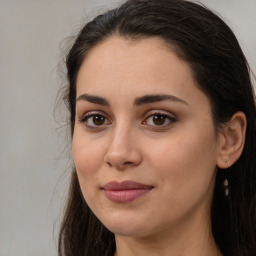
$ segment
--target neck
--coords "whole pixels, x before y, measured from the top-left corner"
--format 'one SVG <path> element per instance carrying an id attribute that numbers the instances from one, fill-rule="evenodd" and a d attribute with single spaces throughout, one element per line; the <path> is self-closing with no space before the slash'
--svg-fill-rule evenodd
<path id="1" fill-rule="evenodd" d="M 154 256 L 188 256 L 186 255 L 195 256 L 220 256 L 222 255 L 219 250 L 215 244 L 213 240 L 209 240 L 202 243 L 188 244 L 183 244 L 180 242 L 174 244 L 172 241 L 167 244 L 165 240 L 160 243 L 156 243 L 151 240 L 153 239 L 147 239 L 147 238 L 143 240 L 141 239 L 133 239 L 121 240 L 117 239 L 117 248 L 115 256 L 139 256 L 143 255 Z"/>

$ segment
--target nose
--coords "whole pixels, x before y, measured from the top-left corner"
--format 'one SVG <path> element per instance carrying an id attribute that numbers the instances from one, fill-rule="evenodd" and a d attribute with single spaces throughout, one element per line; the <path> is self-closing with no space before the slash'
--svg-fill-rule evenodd
<path id="1" fill-rule="evenodd" d="M 106 163 L 111 167 L 115 168 L 119 170 L 125 170 L 123 169 L 134 167 L 139 165 L 142 161 L 142 155 L 139 149 L 139 146 L 134 133 L 132 133 L 130 129 L 124 129 L 120 128 L 113 132 L 113 136 L 110 138 L 111 140 L 105 154 L 104 159 L 105 163 Z"/>

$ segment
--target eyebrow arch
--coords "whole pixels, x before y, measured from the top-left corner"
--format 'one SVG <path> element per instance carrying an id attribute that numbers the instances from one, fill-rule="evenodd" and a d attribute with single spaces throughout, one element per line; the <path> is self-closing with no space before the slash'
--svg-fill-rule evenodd
<path id="1" fill-rule="evenodd" d="M 82 101 L 87 101 L 92 103 L 101 105 L 106 106 L 110 106 L 109 102 L 105 99 L 101 97 L 87 94 L 83 94 L 79 96 L 76 100 L 76 102 L 80 101 L 84 100 Z"/>
<path id="2" fill-rule="evenodd" d="M 187 105 L 189 104 L 185 101 L 177 97 L 172 95 L 162 94 L 153 94 L 151 95 L 146 95 L 135 99 L 134 104 L 136 106 L 140 106 L 140 105 L 152 103 L 157 102 L 168 100 L 181 103 Z"/>

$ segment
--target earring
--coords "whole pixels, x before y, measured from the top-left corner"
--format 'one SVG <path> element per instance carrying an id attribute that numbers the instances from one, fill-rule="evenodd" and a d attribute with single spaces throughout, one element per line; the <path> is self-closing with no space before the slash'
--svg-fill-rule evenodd
<path id="1" fill-rule="evenodd" d="M 229 194 L 229 188 L 228 187 L 229 183 L 227 179 L 228 178 L 226 178 L 223 183 L 224 187 L 224 191 L 226 198 Z"/>
<path id="2" fill-rule="evenodd" d="M 229 194 L 229 186 L 228 188 L 229 183 L 227 178 L 226 177 L 223 183 L 225 196 L 227 197 Z M 228 160 L 226 160 L 224 161 L 227 168 L 229 167 L 229 163 Z"/>

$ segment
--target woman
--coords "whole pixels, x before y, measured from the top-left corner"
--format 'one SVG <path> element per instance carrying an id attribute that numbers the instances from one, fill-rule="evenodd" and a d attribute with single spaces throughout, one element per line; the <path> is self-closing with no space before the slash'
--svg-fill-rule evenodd
<path id="1" fill-rule="evenodd" d="M 243 53 L 233 33 L 220 18 L 204 7 L 188 1 L 178 0 L 129 0 L 117 8 L 99 16 L 84 26 L 68 54 L 66 61 L 69 85 L 65 97 L 69 106 L 74 164 L 68 201 L 59 237 L 59 256 L 106 255 L 117 256 L 140 255 L 209 255 L 256 256 L 255 190 L 256 150 L 256 114 L 249 68 Z"/>

